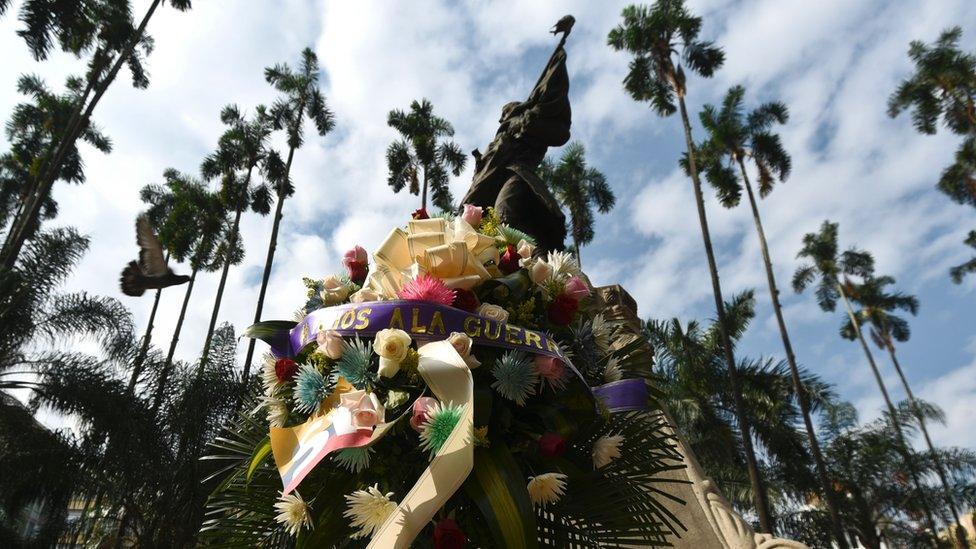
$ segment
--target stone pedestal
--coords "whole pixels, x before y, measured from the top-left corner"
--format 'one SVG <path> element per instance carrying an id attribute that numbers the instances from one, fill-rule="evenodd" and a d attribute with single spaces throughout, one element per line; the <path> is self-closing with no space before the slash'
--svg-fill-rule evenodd
<path id="1" fill-rule="evenodd" d="M 685 468 L 669 472 L 669 477 L 683 482 L 670 484 L 673 495 L 683 500 L 685 504 L 672 510 L 686 528 L 677 539 L 673 539 L 674 547 L 690 549 L 806 549 L 806 545 L 798 542 L 776 538 L 769 534 L 756 533 L 749 524 L 735 512 L 716 484 L 702 469 L 682 434 L 673 428 L 679 451 L 683 457 Z M 596 288 L 598 295 L 604 302 L 604 319 L 621 322 L 634 334 L 642 338 L 641 330 L 642 326 L 635 300 L 619 285 Z M 664 412 L 670 425 L 676 426 L 665 406 Z M 650 358 L 653 351 L 648 343 L 646 350 Z"/>

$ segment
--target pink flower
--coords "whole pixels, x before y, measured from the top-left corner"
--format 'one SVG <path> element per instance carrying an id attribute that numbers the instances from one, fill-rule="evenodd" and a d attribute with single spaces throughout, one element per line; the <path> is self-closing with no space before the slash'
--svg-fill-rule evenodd
<path id="1" fill-rule="evenodd" d="M 453 304 L 456 294 L 455 290 L 450 289 L 439 279 L 429 275 L 425 274 L 403 284 L 398 293 L 398 297 L 405 300 L 418 301 L 424 301 L 443 304 L 449 306 Z"/>
<path id="2" fill-rule="evenodd" d="M 475 206 L 471 204 L 465 204 L 463 212 L 461 215 L 462 220 L 463 220 L 476 229 L 478 228 L 482 220 L 483 214 L 483 208 Z"/>
<path id="3" fill-rule="evenodd" d="M 319 346 L 318 351 L 323 353 L 330 358 L 334 360 L 340 359 L 345 349 L 345 342 L 339 333 L 333 330 L 322 330 L 315 335 Z"/>
<path id="4" fill-rule="evenodd" d="M 538 355 L 533 359 L 533 363 L 539 375 L 553 388 L 560 388 L 564 386 L 565 363 L 561 359 L 542 355 Z"/>
<path id="5" fill-rule="evenodd" d="M 375 394 L 366 392 L 361 390 L 344 393 L 340 396 L 340 406 L 348 410 L 351 415 L 352 425 L 358 429 L 366 429 L 371 428 L 385 421 L 385 409 Z"/>
<path id="6" fill-rule="evenodd" d="M 566 281 L 564 294 L 578 301 L 590 295 L 590 290 L 584 281 L 577 276 L 573 276 Z"/>
<path id="7" fill-rule="evenodd" d="M 409 422 L 412 428 L 418 432 L 422 431 L 423 424 L 429 419 L 428 414 L 428 409 L 438 402 L 436 399 L 431 397 L 419 397 L 414 403 L 412 407 L 412 416 Z"/>

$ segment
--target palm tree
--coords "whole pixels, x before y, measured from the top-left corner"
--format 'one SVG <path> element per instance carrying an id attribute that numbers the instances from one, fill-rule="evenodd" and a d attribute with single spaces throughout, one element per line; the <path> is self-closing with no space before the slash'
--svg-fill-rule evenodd
<path id="1" fill-rule="evenodd" d="M 18 92 L 30 97 L 32 101 L 18 104 L 4 130 L 11 149 L 0 158 L 0 227 L 11 224 L 7 234 L 8 242 L 12 237 L 14 227 L 22 217 L 22 210 L 24 202 L 31 192 L 32 179 L 37 160 L 44 152 L 55 144 L 67 125 L 74 104 L 82 90 L 83 83 L 80 79 L 69 77 L 66 82 L 66 93 L 59 94 L 51 91 L 39 77 L 25 74 L 18 79 Z M 73 184 L 82 184 L 85 180 L 82 160 L 76 142 L 68 148 L 56 179 Z M 80 140 L 105 153 L 111 152 L 111 141 L 94 124 L 89 124 L 79 136 Z M 57 213 L 57 203 L 50 196 L 45 199 L 40 212 L 40 219 L 52 219 Z M 31 237 L 36 232 L 39 223 L 25 227 Z"/>
<path id="2" fill-rule="evenodd" d="M 651 342 L 656 351 L 655 362 L 660 378 L 660 386 L 673 416 L 705 469 L 724 486 L 737 506 L 747 506 L 752 498 L 745 457 L 737 440 L 740 435 L 735 412 L 733 395 L 729 388 L 718 323 L 703 328 L 696 321 L 683 325 L 677 318 L 669 321 L 650 321 L 647 326 Z M 782 361 L 743 358 L 739 363 L 739 380 L 755 443 L 766 448 L 767 463 L 765 468 L 780 480 L 776 492 L 782 496 L 805 497 L 816 484 L 808 469 L 809 457 L 803 443 L 802 433 L 795 427 L 801 414 L 797 404 L 799 400 L 788 366 Z M 754 316 L 755 299 L 750 291 L 735 296 L 726 306 L 729 329 L 734 342 L 740 339 Z M 801 394 L 817 408 L 828 405 L 835 397 L 828 385 L 812 374 L 801 370 Z"/>
<path id="3" fill-rule="evenodd" d="M 891 276 L 881 276 L 867 279 L 861 284 L 853 285 L 850 289 L 851 299 L 860 306 L 855 315 L 860 321 L 871 325 L 871 335 L 878 347 L 887 351 L 908 397 L 908 403 L 918 422 L 919 427 L 931 455 L 935 459 L 934 468 L 942 485 L 945 498 L 953 518 L 953 525 L 961 525 L 959 512 L 949 486 L 944 466 L 939 459 L 927 429 L 922 409 L 915 398 L 907 379 L 899 363 L 893 341 L 905 342 L 910 338 L 911 332 L 907 321 L 894 312 L 901 309 L 916 316 L 919 304 L 916 297 L 898 292 L 888 292 L 885 288 L 896 282 Z M 856 337 L 853 323 L 848 319 L 841 328 L 841 334 L 849 339 Z M 965 530 L 962 526 L 954 526 L 955 533 L 962 547 L 968 547 Z"/>
<path id="4" fill-rule="evenodd" d="M 76 5 L 48 0 L 27 0 L 21 8 L 21 18 L 27 26 L 20 32 L 37 58 L 45 58 L 56 39 L 66 51 L 78 55 L 92 51 L 84 86 L 75 98 L 71 112 L 63 129 L 43 152 L 35 158 L 36 166 L 28 185 L 21 211 L 0 254 L 0 271 L 10 270 L 17 261 L 25 242 L 39 222 L 42 209 L 49 199 L 51 190 L 76 142 L 88 130 L 93 111 L 123 66 L 129 66 L 135 88 L 148 87 L 148 76 L 142 64 L 143 58 L 152 48 L 152 39 L 144 33 L 151 18 L 163 0 L 152 0 L 137 28 L 133 26 L 131 7 L 129 1 Z M 171 5 L 181 11 L 190 9 L 190 0 L 170 0 Z"/>
<path id="5" fill-rule="evenodd" d="M 833 525 L 833 536 L 842 548 L 847 546 L 844 531 L 837 509 L 836 496 L 831 487 L 804 391 L 800 390 L 800 375 L 783 314 L 773 268 L 757 202 L 746 167 L 746 161 L 752 162 L 759 176 L 759 193 L 761 197 L 767 196 L 777 182 L 783 182 L 789 175 L 792 160 L 784 149 L 779 136 L 771 131 L 773 123 L 784 124 L 789 116 L 787 107 L 781 102 L 765 103 L 748 113 L 743 112 L 743 101 L 745 90 L 742 86 L 734 86 L 728 90 L 720 108 L 705 104 L 700 115 L 702 125 L 709 137 L 699 148 L 702 170 L 706 178 L 715 189 L 722 204 L 730 208 L 738 205 L 744 187 L 748 198 L 760 246 L 771 301 L 776 318 L 795 390 L 799 395 L 799 403 L 817 473 Z"/>
<path id="6" fill-rule="evenodd" d="M 220 198 L 226 210 L 234 213 L 233 221 L 217 251 L 224 262 L 210 322 L 204 345 L 201 364 L 206 361 L 216 325 L 227 277 L 231 264 L 238 264 L 243 258 L 243 250 L 240 240 L 239 227 L 243 211 L 250 207 L 256 214 L 267 215 L 270 211 L 271 192 L 266 182 L 252 185 L 252 176 L 255 169 L 259 169 L 266 178 L 281 185 L 282 168 L 279 156 L 268 149 L 267 142 L 273 130 L 273 121 L 262 104 L 258 106 L 253 117 L 249 120 L 240 112 L 236 105 L 227 105 L 221 113 L 221 121 L 229 127 L 219 139 L 218 148 L 203 161 L 201 171 L 205 179 L 221 178 Z"/>
<path id="7" fill-rule="evenodd" d="M 960 283 L 966 274 L 976 272 L 976 257 L 975 257 L 967 261 L 950 269 L 950 276 L 955 283 Z M 970 231 L 964 243 L 968 246 L 976 249 L 976 231 Z"/>
<path id="8" fill-rule="evenodd" d="M 561 204 L 569 210 L 571 221 L 571 231 L 577 258 L 577 262 L 581 264 L 580 251 L 582 245 L 590 243 L 594 237 L 594 205 L 600 213 L 608 213 L 615 203 L 615 197 L 602 172 L 587 165 L 584 146 L 578 142 L 573 142 L 568 146 L 557 164 L 546 158 L 539 168 L 540 177 L 548 184 Z"/>
<path id="9" fill-rule="evenodd" d="M 409 184 L 409 193 L 421 196 L 421 209 L 426 209 L 429 188 L 433 204 L 445 212 L 453 210 L 453 197 L 450 191 L 448 173 L 459 176 L 466 163 L 466 156 L 454 141 L 443 141 L 442 138 L 454 136 L 454 128 L 447 120 L 435 115 L 430 100 L 423 99 L 411 102 L 410 111 L 406 113 L 398 109 L 391 110 L 388 115 L 388 125 L 399 132 L 402 138 L 390 144 L 386 154 L 389 173 L 388 183 L 396 193 Z"/>
<path id="10" fill-rule="evenodd" d="M 277 202 L 263 275 L 254 317 L 254 324 L 260 321 L 274 258 L 285 199 L 293 194 L 294 190 L 289 178 L 295 151 L 302 146 L 304 139 L 304 121 L 306 116 L 313 121 L 318 135 L 323 137 L 335 127 L 334 115 L 327 105 L 318 85 L 320 71 L 316 54 L 309 47 L 302 50 L 302 60 L 297 74 L 286 64 L 279 64 L 265 69 L 265 79 L 284 95 L 277 100 L 269 111 L 275 128 L 286 132 L 289 150 L 280 181 L 276 186 Z M 255 347 L 255 339 L 250 339 L 242 379 L 247 383 Z"/>
<path id="11" fill-rule="evenodd" d="M 822 428 L 825 454 L 832 477 L 845 497 L 840 499 L 840 511 L 846 524 L 865 548 L 878 549 L 885 543 L 889 546 L 912 547 L 927 544 L 926 535 L 916 525 L 921 514 L 915 497 L 917 490 L 909 483 L 905 472 L 908 467 L 889 413 L 867 425 L 858 425 L 856 409 L 851 404 L 844 402 L 828 406 Z M 973 483 L 976 453 L 959 448 L 936 448 L 933 452 L 952 473 L 957 492 L 961 494 L 976 487 Z M 818 533 L 815 523 L 802 524 L 809 514 L 801 512 L 790 518 L 791 522 L 808 533 L 799 537 L 812 545 L 822 539 L 826 532 Z M 907 429 L 915 429 L 915 416 L 904 402 L 898 406 L 899 423 Z M 941 411 L 926 402 L 920 404 L 927 421 L 942 420 Z M 940 498 L 941 489 L 926 485 L 922 490 L 926 501 Z M 925 475 L 933 473 L 934 460 L 929 459 L 919 462 Z"/>
<path id="12" fill-rule="evenodd" d="M 929 526 L 934 537 L 938 531 L 931 509 L 921 497 L 923 487 L 895 408 L 873 356 L 862 333 L 860 322 L 856 316 L 849 297 L 850 282 L 847 276 L 855 276 L 866 280 L 873 276 L 874 264 L 870 253 L 852 248 L 838 255 L 838 224 L 827 221 L 823 223 L 819 233 L 807 233 L 803 239 L 803 246 L 797 256 L 812 261 L 799 267 L 793 277 L 793 288 L 799 294 L 816 280 L 817 284 L 816 297 L 821 309 L 828 312 L 835 310 L 838 299 L 842 300 L 845 306 L 853 335 L 860 343 L 884 400 L 898 438 L 905 461 L 908 465 L 919 500 L 919 505 L 924 508 Z"/>
<path id="13" fill-rule="evenodd" d="M 153 410 L 158 410 L 174 361 L 174 357 L 197 275 L 200 271 L 211 272 L 223 266 L 216 254 L 221 238 L 230 222 L 226 212 L 218 197 L 207 190 L 205 185 L 191 177 L 169 168 L 164 173 L 165 183 L 161 185 L 149 185 L 141 190 L 142 201 L 152 204 L 147 213 L 158 229 L 158 235 L 171 258 L 179 262 L 189 262 L 191 272 L 178 318 L 160 374 L 152 403 Z"/>
<path id="14" fill-rule="evenodd" d="M 683 0 L 658 0 L 652 7 L 631 5 L 622 11 L 623 23 L 609 32 L 608 44 L 616 50 L 625 50 L 633 54 L 629 72 L 624 81 L 624 86 L 635 100 L 649 102 L 659 115 L 668 116 L 680 109 L 686 144 L 688 165 L 711 279 L 717 317 L 727 365 L 730 385 L 734 394 L 736 412 L 742 433 L 742 442 L 755 498 L 755 505 L 762 530 L 773 533 L 773 526 L 766 494 L 752 443 L 749 423 L 741 396 L 731 341 L 727 333 L 724 306 L 717 267 L 709 231 L 690 124 L 685 103 L 686 87 L 684 65 L 704 77 L 710 77 L 724 62 L 724 52 L 712 42 L 700 40 L 701 18 L 693 15 L 685 8 Z"/>
<path id="15" fill-rule="evenodd" d="M 944 30 L 932 46 L 916 40 L 910 43 L 908 54 L 914 65 L 914 73 L 901 82 L 888 100 L 888 115 L 893 117 L 910 108 L 913 125 L 922 134 L 936 134 L 940 119 L 949 131 L 963 137 L 952 164 L 942 172 L 937 187 L 954 201 L 976 207 L 976 52 L 968 53 L 961 50 L 958 44 L 963 30 L 958 26 Z M 970 262 L 954 268 L 949 272 L 957 284 L 966 273 L 976 269 Z M 971 245 L 976 239 L 971 232 L 966 244 Z"/>

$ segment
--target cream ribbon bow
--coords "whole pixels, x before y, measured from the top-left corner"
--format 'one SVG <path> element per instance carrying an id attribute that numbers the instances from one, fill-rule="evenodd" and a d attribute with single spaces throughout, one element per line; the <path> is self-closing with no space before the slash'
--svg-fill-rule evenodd
<path id="1" fill-rule="evenodd" d="M 416 537 L 437 512 L 463 483 L 473 468 L 473 382 L 471 373 L 464 360 L 449 341 L 444 340 L 426 344 L 418 349 L 420 356 L 418 371 L 432 392 L 441 402 L 462 405 L 462 417 L 451 434 L 412 488 L 401 501 L 395 510 L 374 534 L 368 547 L 372 549 L 407 549 Z"/>
<path id="2" fill-rule="evenodd" d="M 439 218 L 420 220 L 411 220 L 406 231 L 400 228 L 393 229 L 374 254 L 374 266 L 369 275 L 366 285 L 387 299 L 394 298 L 405 281 L 427 273 L 442 280 L 448 287 L 468 289 L 494 276 L 484 264 L 497 265 L 499 255 L 494 239 L 479 233 L 461 218 L 456 218 L 451 222 Z"/>

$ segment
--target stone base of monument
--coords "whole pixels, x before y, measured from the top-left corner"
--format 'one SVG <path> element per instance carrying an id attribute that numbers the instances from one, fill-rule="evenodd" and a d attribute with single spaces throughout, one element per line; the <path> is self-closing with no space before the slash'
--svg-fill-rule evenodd
<path id="1" fill-rule="evenodd" d="M 682 506 L 671 508 L 684 527 L 679 538 L 673 540 L 674 547 L 693 549 L 717 548 L 730 549 L 804 549 L 808 546 L 798 542 L 777 538 L 769 534 L 756 533 L 747 521 L 738 514 L 721 492 L 715 482 L 704 472 L 682 434 L 672 427 L 679 451 L 683 457 L 685 468 L 672 471 L 662 476 L 679 481 L 669 485 L 669 493 L 685 502 Z M 596 288 L 598 294 L 605 304 L 604 319 L 621 322 L 637 337 L 641 337 L 641 320 L 637 313 L 636 301 L 619 285 Z M 676 425 L 662 402 L 669 425 Z M 646 351 L 649 358 L 654 353 L 649 344 Z"/>

